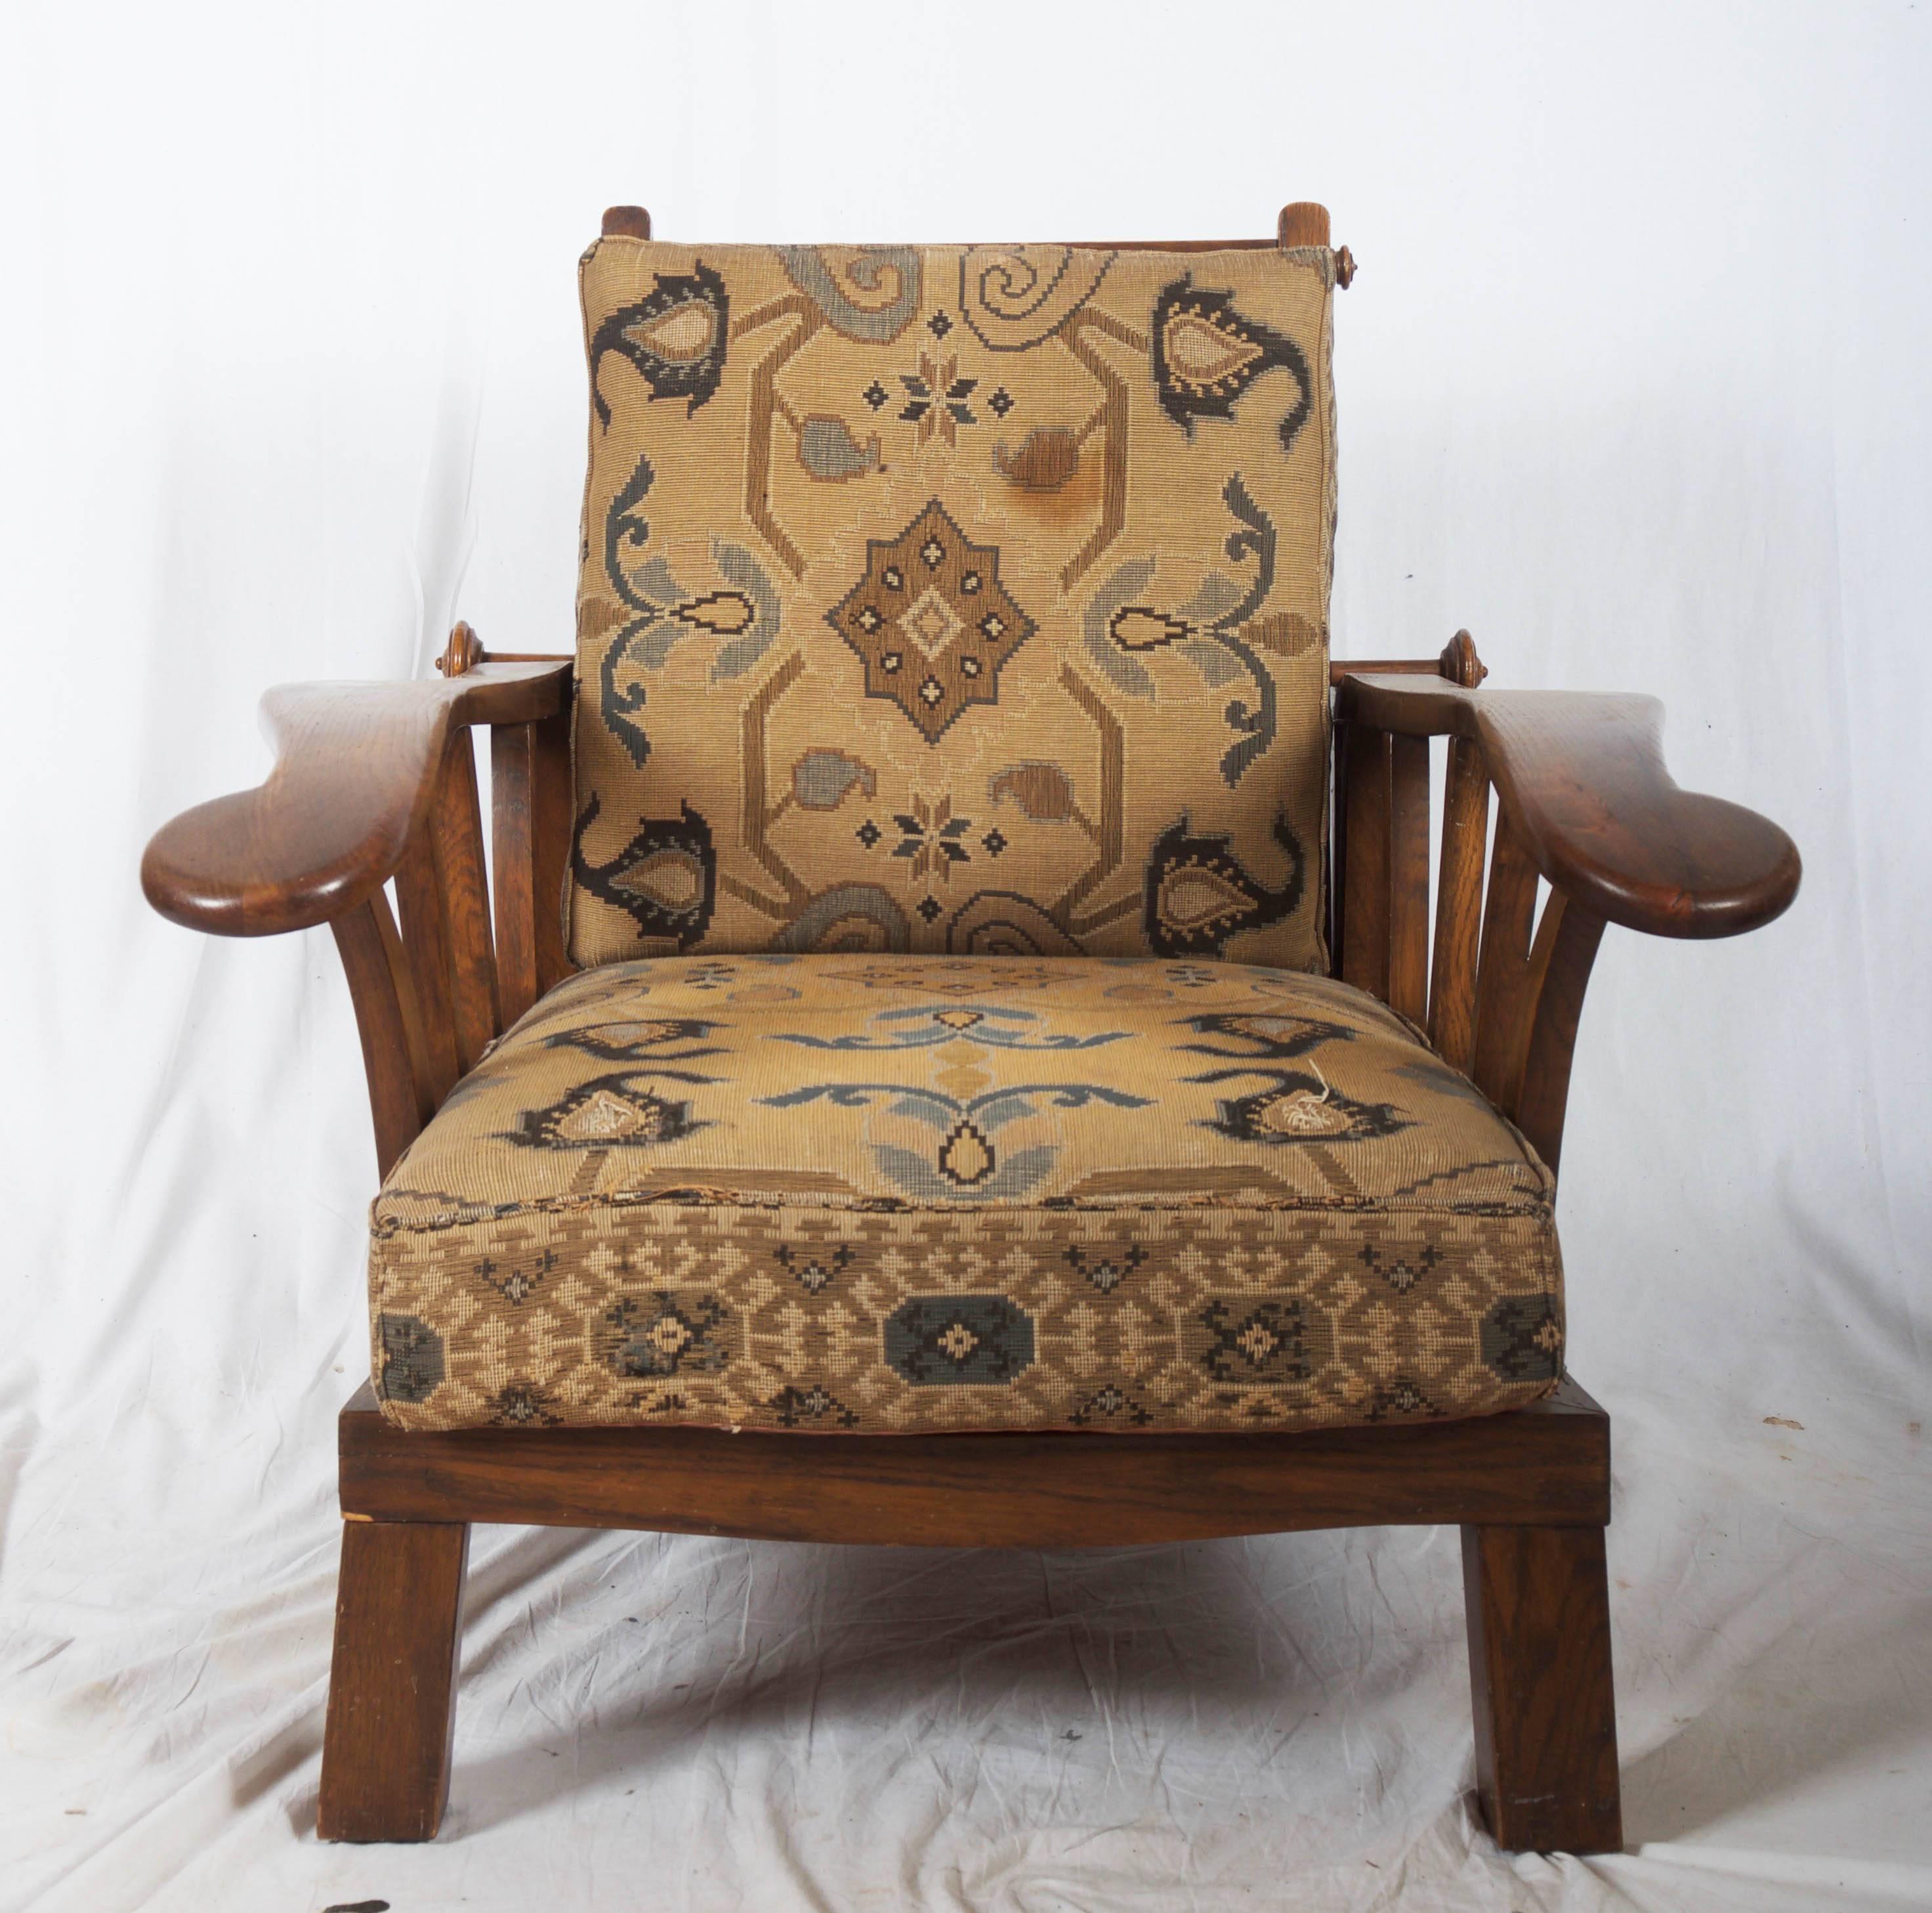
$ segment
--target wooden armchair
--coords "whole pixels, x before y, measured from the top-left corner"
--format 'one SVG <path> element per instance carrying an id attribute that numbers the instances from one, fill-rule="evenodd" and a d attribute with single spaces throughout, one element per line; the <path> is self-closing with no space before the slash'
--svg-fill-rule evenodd
<path id="1" fill-rule="evenodd" d="M 470 1523 L 496 1521 L 877 1544 L 1040 1547 L 1126 1545 L 1336 1526 L 1454 1522 L 1462 1528 L 1479 1792 L 1490 1827 L 1505 1848 L 1596 1852 L 1622 1845 L 1604 1546 L 1610 1508 L 1609 1417 L 1572 1379 L 1514 1411 L 1265 1432 L 1216 1427 L 1121 1434 L 1063 1427 L 874 1436 L 694 1426 L 396 1426 L 365 1384 L 340 1416 L 341 1575 L 319 1818 L 324 1838 L 396 1841 L 432 1837 L 448 1794 L 462 1590 Z M 1774 919 L 1796 893 L 1798 856 L 1784 832 L 1747 809 L 1678 789 L 1663 766 L 1659 706 L 1646 697 L 1490 691 L 1466 633 L 1435 659 L 1329 666 L 1334 712 L 1327 942 L 1340 982 L 1400 1013 L 1556 1169 L 1583 991 L 1606 924 L 1682 938 L 1733 935 Z M 223 936 L 260 936 L 329 925 L 350 982 L 367 1069 L 380 1173 L 386 1178 L 499 1038 L 574 974 L 557 906 L 573 861 L 571 658 L 490 654 L 459 624 L 433 683 L 287 686 L 266 700 L 278 761 L 265 784 L 186 812 L 152 839 L 142 873 L 153 907 L 179 925 Z M 1283 213 L 1281 244 L 1326 247 L 1327 214 L 1304 205 Z M 1440 871 L 1431 886 L 1432 739 L 1446 739 Z M 489 732 L 491 850 L 487 868 L 473 736 Z M 648 236 L 643 214 L 618 208 L 605 232 Z"/>

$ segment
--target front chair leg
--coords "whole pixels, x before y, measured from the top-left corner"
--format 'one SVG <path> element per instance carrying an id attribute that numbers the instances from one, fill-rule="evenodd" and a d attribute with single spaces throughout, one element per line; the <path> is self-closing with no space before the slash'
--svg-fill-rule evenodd
<path id="1" fill-rule="evenodd" d="M 345 1519 L 318 1813 L 318 1834 L 325 1840 L 416 1843 L 434 1837 L 448 1798 L 463 1587 L 470 1535 L 466 1523 L 378 1522 Z"/>
<path id="2" fill-rule="evenodd" d="M 1588 1854 L 1620 1851 L 1622 1843 L 1604 1528 L 1464 1526 L 1462 1537 L 1480 1798 L 1492 1835 L 1504 1850 Z"/>

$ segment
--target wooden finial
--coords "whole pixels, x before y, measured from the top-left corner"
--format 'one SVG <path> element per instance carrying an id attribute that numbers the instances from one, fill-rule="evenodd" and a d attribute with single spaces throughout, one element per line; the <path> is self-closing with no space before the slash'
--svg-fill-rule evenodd
<path id="1" fill-rule="evenodd" d="M 602 216 L 602 231 L 604 236 L 626 236 L 646 241 L 651 237 L 651 221 L 647 209 L 635 205 L 617 205 L 606 208 Z"/>
<path id="2" fill-rule="evenodd" d="M 1328 209 L 1316 202 L 1293 202 L 1282 208 L 1278 217 L 1277 242 L 1281 247 L 1329 247 L 1331 225 Z M 1352 282 L 1356 262 L 1346 246 L 1334 254 L 1335 282 L 1344 289 Z"/>
<path id="3" fill-rule="evenodd" d="M 448 679 L 463 676 L 485 660 L 486 654 L 476 632 L 466 622 L 458 621 L 452 628 L 443 653 L 436 661 L 436 669 Z"/>
<path id="4" fill-rule="evenodd" d="M 1470 634 L 1466 629 L 1458 631 L 1439 655 L 1439 670 L 1442 677 L 1464 688 L 1475 688 L 1488 676 L 1487 667 L 1481 662 Z"/>
<path id="5" fill-rule="evenodd" d="M 1330 223 L 1328 210 L 1318 202 L 1292 202 L 1282 208 L 1278 220 L 1278 244 L 1282 247 L 1326 247 L 1330 244 Z"/>

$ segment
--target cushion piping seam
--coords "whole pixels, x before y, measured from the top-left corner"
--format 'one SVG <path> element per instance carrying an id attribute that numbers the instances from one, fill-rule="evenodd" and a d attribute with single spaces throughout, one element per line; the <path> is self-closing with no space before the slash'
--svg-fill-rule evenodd
<path id="1" fill-rule="evenodd" d="M 1210 1200 L 1180 1203 L 1127 1202 L 1046 1206 L 1036 1204 L 953 1208 L 883 1200 L 875 1204 L 857 1203 L 762 1202 L 737 1195 L 701 1202 L 682 1199 L 672 1190 L 665 1193 L 610 1194 L 548 1198 L 491 1208 L 482 1214 L 418 1222 L 378 1215 L 372 1204 L 370 1232 L 376 1241 L 485 1225 L 529 1214 L 556 1213 L 583 1209 L 676 1208 L 701 1214 L 722 1209 L 820 1216 L 896 1216 L 965 1218 L 1070 1217 L 1141 1213 L 1197 1214 L 1207 1211 L 1244 1215 L 1438 1216 L 1496 1219 L 1520 1217 L 1552 1224 L 1554 1205 L 1546 1199 L 1437 1206 L 1292 1200 L 1239 1204 Z"/>

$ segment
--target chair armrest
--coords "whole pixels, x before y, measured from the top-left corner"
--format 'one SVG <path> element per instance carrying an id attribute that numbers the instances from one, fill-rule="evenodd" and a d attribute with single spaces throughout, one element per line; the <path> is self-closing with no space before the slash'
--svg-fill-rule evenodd
<path id="1" fill-rule="evenodd" d="M 262 717 L 278 759 L 268 778 L 258 788 L 218 798 L 183 813 L 155 833 L 142 859 L 142 887 L 156 911 L 182 925 L 218 935 L 264 936 L 318 925 L 354 909 L 392 875 L 432 802 L 450 730 L 470 724 L 515 724 L 550 718 L 568 706 L 573 666 L 565 661 L 484 664 L 452 680 L 308 684 L 276 687 L 262 699 Z"/>
<path id="2" fill-rule="evenodd" d="M 1548 691 L 1484 691 L 1419 676 L 1349 675 L 1337 692 L 1341 716 L 1403 736 L 1462 736 L 1480 742 L 1492 782 L 1544 877 L 1609 921 L 1662 937 L 1706 939 L 1742 934 L 1775 919 L 1795 898 L 1802 871 L 1797 848 L 1784 829 L 1749 808 L 1678 787 L 1666 769 L 1660 744 L 1663 706 L 1651 697 Z"/>

